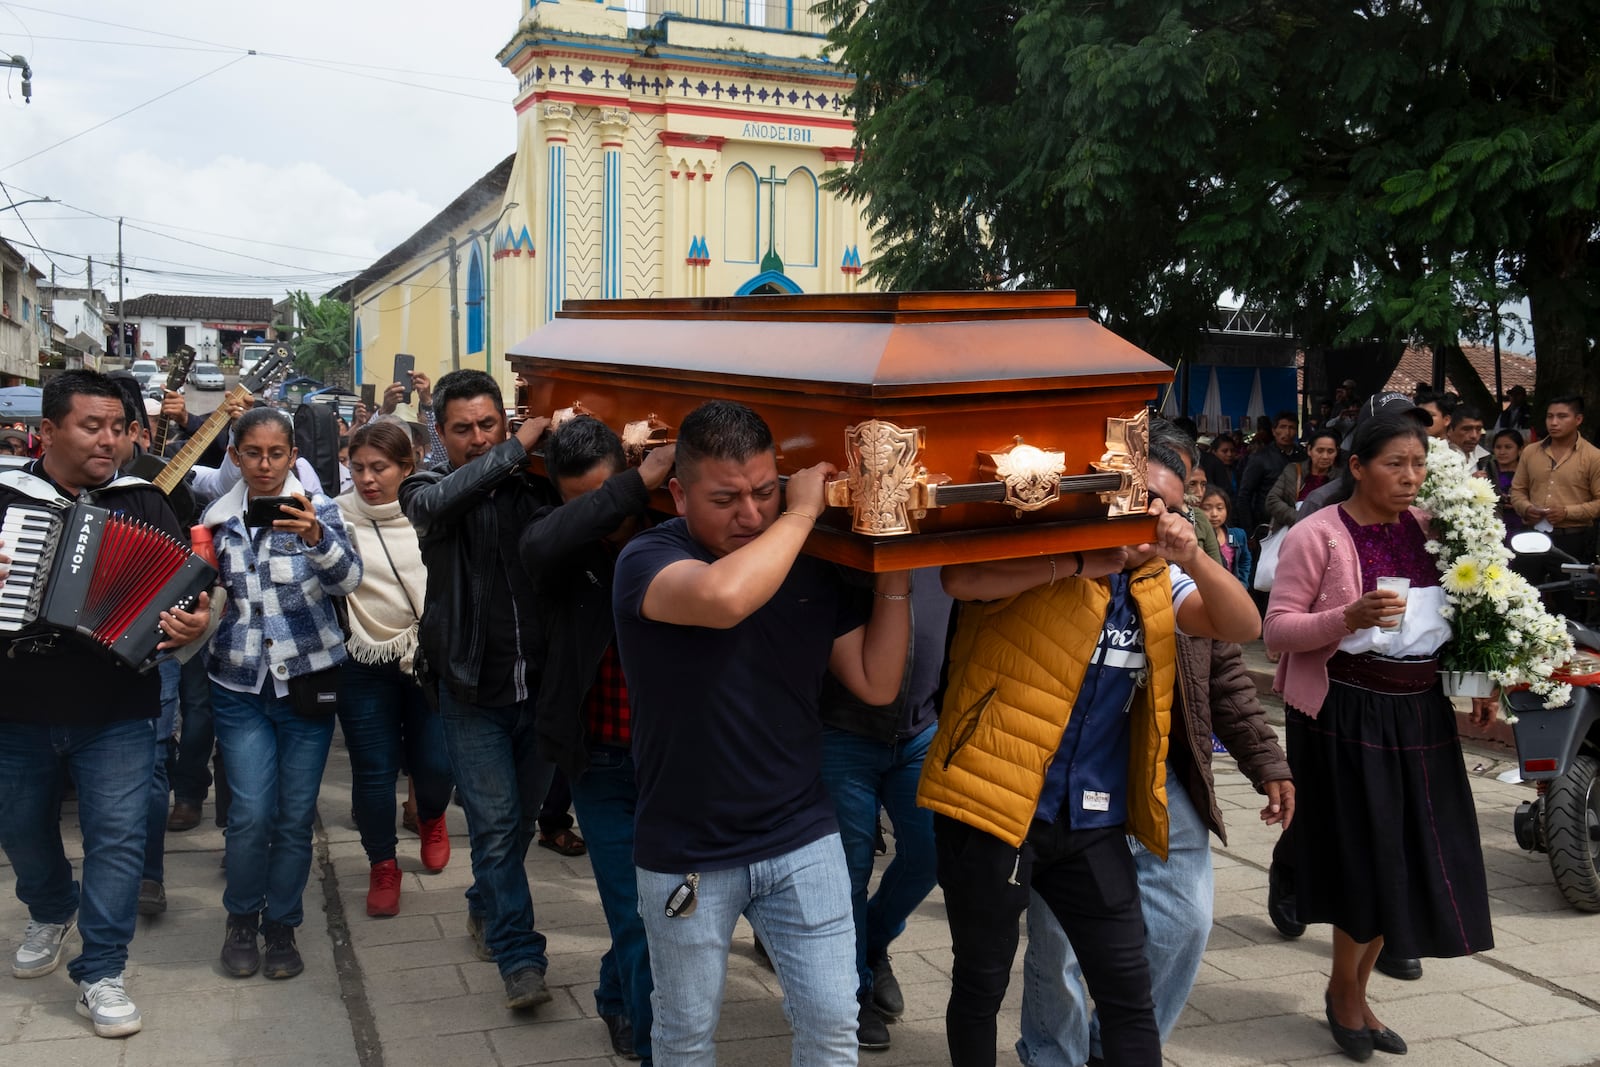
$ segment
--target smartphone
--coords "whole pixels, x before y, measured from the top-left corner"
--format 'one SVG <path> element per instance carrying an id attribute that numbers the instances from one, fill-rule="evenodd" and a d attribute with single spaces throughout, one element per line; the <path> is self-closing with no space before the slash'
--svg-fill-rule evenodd
<path id="1" fill-rule="evenodd" d="M 403 401 L 409 405 L 412 401 L 411 374 L 415 368 L 415 358 L 413 354 L 397 353 L 394 358 L 393 375 L 391 381 L 402 383 L 405 387 Z"/>
<path id="2" fill-rule="evenodd" d="M 376 385 L 371 383 L 363 383 L 360 388 L 361 398 L 369 413 L 375 413 L 377 409 Z"/>
<path id="3" fill-rule="evenodd" d="M 276 521 L 285 518 L 280 509 L 285 506 L 298 507 L 298 502 L 291 496 L 256 497 L 250 501 L 245 516 L 245 526 L 255 528 L 270 526 Z"/>

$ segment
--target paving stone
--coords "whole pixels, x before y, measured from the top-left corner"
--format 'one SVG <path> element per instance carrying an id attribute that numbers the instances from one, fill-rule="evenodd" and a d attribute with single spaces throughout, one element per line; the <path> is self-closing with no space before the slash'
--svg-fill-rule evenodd
<path id="1" fill-rule="evenodd" d="M 1565 1067 L 1569 1065 L 1588 1064 L 1600 1059 L 1600 1026 L 1592 1019 L 1570 1019 L 1462 1037 L 1463 1043 L 1505 1064 L 1514 1065 L 1537 1065 L 1541 1067 Z"/>

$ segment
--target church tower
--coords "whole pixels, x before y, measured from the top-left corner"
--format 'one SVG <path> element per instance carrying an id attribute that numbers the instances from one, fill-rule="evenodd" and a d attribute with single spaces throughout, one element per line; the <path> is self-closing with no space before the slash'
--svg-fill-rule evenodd
<path id="1" fill-rule="evenodd" d="M 823 26 L 802 0 L 518 0 L 521 24 L 498 58 L 517 79 L 518 146 L 491 246 L 496 338 L 512 344 L 545 323 L 569 299 L 854 291 L 870 253 L 869 234 L 858 210 L 821 187 L 827 172 L 853 163 L 852 122 L 843 105 L 852 79 L 824 56 Z"/>

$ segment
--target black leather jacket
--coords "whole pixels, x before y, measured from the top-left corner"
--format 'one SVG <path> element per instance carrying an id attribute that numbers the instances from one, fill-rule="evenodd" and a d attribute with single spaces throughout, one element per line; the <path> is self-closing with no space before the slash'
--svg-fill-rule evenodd
<path id="1" fill-rule="evenodd" d="M 637 469 L 628 468 L 616 473 L 595 490 L 560 505 L 541 508 L 521 535 L 518 552 L 537 592 L 538 617 L 546 637 L 546 656 L 536 707 L 536 730 L 542 756 L 554 762 L 573 782 L 586 770 L 589 762 L 583 708 L 606 648 L 616 639 L 612 600 L 616 553 L 601 542 L 631 516 L 644 514 L 650 497 Z"/>
<path id="2" fill-rule="evenodd" d="M 516 493 L 513 509 L 520 527 L 525 527 L 539 509 L 558 500 L 553 487 L 545 480 L 525 473 L 529 455 L 520 441 L 513 437 L 460 468 L 416 472 L 402 483 L 399 498 L 404 512 L 417 532 L 422 559 L 428 570 L 428 585 L 419 638 L 429 666 L 459 701 L 477 703 L 486 637 L 490 575 L 470 566 L 471 557 L 483 558 L 499 541 L 499 520 L 492 491 Z M 531 604 L 527 616 L 536 617 Z"/>

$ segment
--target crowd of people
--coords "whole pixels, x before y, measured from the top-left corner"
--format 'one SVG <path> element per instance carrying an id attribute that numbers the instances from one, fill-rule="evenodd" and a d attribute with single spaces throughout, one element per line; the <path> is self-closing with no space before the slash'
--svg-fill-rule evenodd
<path id="1" fill-rule="evenodd" d="M 739 918 L 748 920 L 783 989 L 796 1063 L 846 1064 L 891 1044 L 890 1024 L 906 1010 L 890 953 L 911 912 L 940 886 L 954 953 L 945 1029 L 954 1065 L 992 1065 L 1024 914 L 1028 930 L 1018 1054 L 1025 1065 L 1158 1064 L 1199 970 L 1212 920 L 1210 835 L 1226 840 L 1211 767 L 1218 741 L 1264 798 L 1260 819 L 1281 829 L 1268 912 L 1286 937 L 1325 921 L 1336 929 L 1325 1013 L 1335 1042 L 1355 1060 L 1406 1048 L 1366 999 L 1371 971 L 1421 975 L 1420 957 L 1465 955 L 1492 945 L 1482 857 L 1451 707 L 1436 682 L 1438 648 L 1450 638 L 1417 496 L 1433 431 L 1470 455 L 1485 424 L 1444 399 L 1382 394 L 1356 404 L 1349 427 L 1321 425 L 1306 435 L 1288 412 L 1240 469 L 1229 437 L 1199 443 L 1182 425 L 1153 420 L 1146 472 L 1155 537 L 1146 544 L 902 572 L 855 574 L 801 553 L 825 506 L 826 462 L 780 478 L 771 431 L 749 407 L 711 400 L 684 417 L 675 441 L 630 466 L 618 435 L 593 417 L 508 419 L 499 383 L 480 371 L 396 384 L 345 441 L 344 490 L 331 498 L 297 452 L 294 422 L 275 408 L 232 409 L 225 454 L 192 480 L 200 502 L 190 530 L 149 482 L 122 475 L 150 421 L 144 405 L 97 372 L 64 372 L 45 386 L 40 457 L 0 476 L 0 503 L 85 500 L 132 515 L 212 553 L 220 577 L 212 595 L 162 616 L 169 659 L 140 674 L 66 639 L 0 650 L 0 838 L 30 917 L 12 962 L 19 979 L 52 973 L 76 931 L 78 1008 L 102 1037 L 137 1033 L 142 1019 L 122 979 L 137 914 L 162 910 L 162 834 L 196 825 L 214 767 L 225 846 L 219 963 L 227 976 L 295 977 L 317 799 L 337 721 L 352 761 L 352 809 L 370 868 L 367 914 L 378 919 L 400 911 L 396 787 L 408 776 L 424 869 L 451 861 L 445 812 L 453 794 L 465 809 L 472 877 L 464 902 L 466 936 L 501 976 L 509 1011 L 549 1002 L 547 936 L 537 922 L 524 859 L 536 838 L 565 843 L 567 795 L 582 828 L 611 942 L 596 976 L 595 1006 L 616 1052 L 651 1064 L 711 1064 L 729 949 Z M 1591 542 L 1600 493 L 1600 455 L 1580 437 L 1581 400 L 1551 401 L 1543 440 L 1486 452 L 1483 470 L 1523 521 Z M 1239 647 L 1263 631 L 1251 588 L 1253 541 L 1271 526 L 1287 529 L 1264 623 L 1287 713 L 1287 753 L 1267 723 Z M 61 800 L 75 786 L 85 851 L 77 882 L 60 841 Z M 895 854 L 870 893 L 880 810 L 890 818 Z M 418 389 L 418 424 L 392 413 L 407 384 Z M 665 489 L 677 516 L 652 513 L 651 493 Z M 1377 580 L 1410 578 L 1404 601 Z"/>

